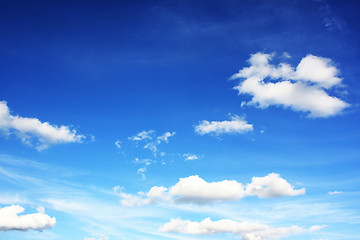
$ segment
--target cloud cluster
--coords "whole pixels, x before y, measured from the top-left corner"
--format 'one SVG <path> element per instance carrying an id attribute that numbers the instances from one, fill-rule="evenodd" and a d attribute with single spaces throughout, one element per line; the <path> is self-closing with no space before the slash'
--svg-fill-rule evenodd
<path id="1" fill-rule="evenodd" d="M 290 108 L 295 111 L 307 112 L 309 117 L 327 117 L 337 115 L 350 105 L 339 98 L 329 95 L 329 90 L 337 86 L 341 86 L 342 79 L 338 77 L 339 71 L 334 65 L 330 59 L 320 57 L 309 54 L 301 60 L 295 69 L 287 63 L 281 63 L 277 66 L 269 63 L 272 59 L 273 55 L 258 52 L 252 55 L 248 61 L 251 66 L 241 69 L 238 73 L 233 75 L 231 79 L 243 79 L 234 89 L 238 90 L 239 94 L 247 94 L 253 97 L 247 104 L 256 106 L 262 108 L 266 108 L 271 105 L 282 106 L 286 108 Z"/>
<path id="2" fill-rule="evenodd" d="M 211 121 L 211 122 L 204 120 L 200 122 L 200 124 L 195 127 L 195 132 L 200 135 L 211 134 L 219 135 L 222 134 L 241 133 L 245 133 L 253 130 L 253 125 L 248 123 L 244 120 L 238 116 L 234 115 L 231 119 L 231 121 Z"/>
<path id="3" fill-rule="evenodd" d="M 241 183 L 234 180 L 225 180 L 218 182 L 208 182 L 196 175 L 180 179 L 175 185 L 168 188 L 155 186 L 147 193 L 143 193 L 141 192 L 136 195 L 120 192 L 121 202 L 123 206 L 140 206 L 159 201 L 178 203 L 210 204 L 215 202 L 224 201 L 235 201 L 248 196 L 256 196 L 260 198 L 269 198 L 302 195 L 306 193 L 304 188 L 296 190 L 285 179 L 281 178 L 279 174 L 272 173 L 264 177 L 253 177 L 251 183 L 244 185 Z"/>
<path id="4" fill-rule="evenodd" d="M 163 232 L 169 232 L 186 234 L 199 235 L 211 235 L 221 233 L 229 233 L 241 236 L 243 240 L 264 240 L 279 239 L 293 235 L 315 231 L 319 230 L 326 226 L 314 226 L 308 229 L 305 229 L 298 226 L 282 227 L 276 228 L 272 226 L 263 224 L 247 222 L 239 222 L 228 219 L 213 221 L 209 218 L 208 218 L 200 222 L 193 222 L 189 220 L 173 219 L 168 223 L 159 228 L 158 231 Z"/>
<path id="5" fill-rule="evenodd" d="M 24 231 L 32 229 L 41 231 L 47 229 L 54 227 L 56 222 L 55 217 L 51 218 L 51 217 L 45 214 L 43 208 L 40 208 L 38 213 L 29 214 L 23 215 L 17 215 L 21 213 L 26 209 L 18 205 L 10 205 L 12 206 L 0 208 L 0 231 L 19 230 Z"/>
<path id="6" fill-rule="evenodd" d="M 144 148 L 149 150 L 153 152 L 154 154 L 155 157 L 158 151 L 158 145 L 159 145 L 163 142 L 169 143 L 168 142 L 170 137 L 174 136 L 177 133 L 175 132 L 166 132 L 162 135 L 156 137 L 155 135 L 155 131 L 154 130 L 151 130 L 147 131 L 143 131 L 133 136 L 128 138 L 128 139 L 137 143 L 142 142 L 140 141 L 145 141 L 146 143 L 144 146 Z"/>
<path id="7" fill-rule="evenodd" d="M 14 134 L 19 137 L 20 137 L 23 142 L 29 145 L 36 144 L 36 149 L 40 151 L 46 149 L 52 144 L 67 143 L 76 142 L 81 143 L 85 136 L 77 134 L 75 130 L 71 130 L 68 126 L 60 126 L 52 125 L 47 122 L 42 122 L 35 118 L 28 118 L 17 116 L 10 115 L 10 111 L 5 101 L 0 101 L 0 130 L 7 135 Z"/>

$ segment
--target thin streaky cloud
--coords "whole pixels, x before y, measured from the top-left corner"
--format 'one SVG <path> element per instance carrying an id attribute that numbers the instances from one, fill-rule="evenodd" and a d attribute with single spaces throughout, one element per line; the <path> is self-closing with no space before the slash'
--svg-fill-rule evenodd
<path id="1" fill-rule="evenodd" d="M 228 219 L 224 219 L 216 221 L 212 221 L 209 217 L 200 222 L 196 222 L 188 220 L 174 219 L 160 227 L 157 231 L 163 232 L 167 232 L 184 234 L 197 235 L 209 235 L 225 233 L 229 233 L 241 236 L 242 240 L 264 240 L 279 239 L 291 236 L 292 235 L 297 235 L 305 233 L 309 233 L 320 230 L 325 227 L 325 225 L 321 226 L 315 225 L 307 229 L 295 225 L 288 227 L 278 227 L 278 228 L 268 225 L 258 223 L 250 222 L 241 222 L 235 221 Z"/>

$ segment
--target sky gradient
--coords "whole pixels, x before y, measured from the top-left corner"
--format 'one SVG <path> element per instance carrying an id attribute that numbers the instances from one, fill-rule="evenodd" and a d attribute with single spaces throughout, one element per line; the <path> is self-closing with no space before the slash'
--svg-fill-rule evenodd
<path id="1" fill-rule="evenodd" d="M 50 239 L 83 240 L 241 239 L 246 240 L 306 239 L 319 240 L 360 240 L 360 114 L 359 110 L 360 94 L 359 70 L 360 8 L 358 1 L 311 0 L 299 1 L 226 0 L 222 1 L 16 1 L 0 1 L 0 240 Z"/>

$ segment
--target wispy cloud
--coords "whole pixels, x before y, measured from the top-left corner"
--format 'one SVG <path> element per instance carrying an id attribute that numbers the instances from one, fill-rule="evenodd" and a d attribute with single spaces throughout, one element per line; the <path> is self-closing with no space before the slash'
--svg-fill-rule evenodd
<path id="1" fill-rule="evenodd" d="M 36 118 L 31 118 L 16 116 L 10 114 L 10 110 L 7 105 L 6 101 L 0 101 L 0 130 L 3 134 L 8 135 L 13 134 L 17 136 L 26 144 L 31 146 L 35 145 L 36 149 L 39 151 L 43 150 L 54 144 L 67 143 L 75 143 L 73 142 L 81 143 L 85 137 L 84 135 L 77 134 L 76 130 L 72 130 L 67 126 L 60 126 L 52 125 L 47 122 L 42 122 Z"/>
<path id="2" fill-rule="evenodd" d="M 121 146 L 122 142 L 118 140 L 114 143 L 115 145 L 118 149 L 121 149 Z"/>
<path id="3" fill-rule="evenodd" d="M 167 132 L 162 135 L 157 137 L 157 138 L 159 141 L 163 141 L 168 142 L 168 138 L 173 136 L 177 133 L 175 132 L 171 132 L 173 133 Z"/>
<path id="4" fill-rule="evenodd" d="M 326 226 L 313 226 L 308 229 L 305 229 L 298 226 L 282 227 L 276 228 L 272 226 L 258 223 L 246 222 L 239 222 L 228 219 L 213 221 L 209 218 L 208 218 L 200 222 L 194 222 L 189 220 L 173 219 L 169 222 L 160 227 L 158 231 L 163 232 L 167 232 L 187 234 L 196 235 L 210 235 L 222 233 L 229 233 L 241 236 L 243 240 L 262 240 L 279 239 L 293 235 L 295 235 L 317 231 L 325 227 Z"/>
<path id="5" fill-rule="evenodd" d="M 335 195 L 340 194 L 343 192 L 341 191 L 329 191 L 328 194 L 331 195 Z"/>
<path id="6" fill-rule="evenodd" d="M 153 139 L 152 135 L 156 132 L 154 130 L 150 130 L 148 131 L 144 131 L 140 132 L 137 134 L 131 137 L 128 137 L 129 140 L 136 141 L 140 141 L 149 139 Z"/>
<path id="7" fill-rule="evenodd" d="M 231 79 L 243 79 L 234 89 L 238 90 L 239 94 L 246 94 L 252 96 L 252 100 L 246 103 L 249 105 L 254 105 L 260 108 L 266 108 L 271 105 L 280 106 L 294 110 L 309 113 L 308 117 L 327 117 L 339 114 L 350 105 L 339 98 L 329 95 L 328 90 L 332 88 L 341 86 L 342 79 L 338 77 L 339 71 L 330 59 L 316 56 L 309 54 L 300 61 L 295 71 L 293 67 L 286 63 L 281 63 L 276 66 L 268 62 L 273 59 L 273 55 L 259 52 L 252 55 L 248 61 L 251 67 L 246 67 L 240 70 L 239 73 L 233 75 Z"/>

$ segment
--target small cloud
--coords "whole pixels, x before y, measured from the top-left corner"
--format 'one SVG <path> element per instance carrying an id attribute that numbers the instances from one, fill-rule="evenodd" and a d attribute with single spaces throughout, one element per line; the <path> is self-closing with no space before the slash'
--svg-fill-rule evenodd
<path id="1" fill-rule="evenodd" d="M 175 132 L 171 132 L 173 133 L 167 132 L 162 135 L 157 137 L 158 140 L 168 142 L 168 138 L 173 136 L 177 133 Z"/>
<path id="2" fill-rule="evenodd" d="M 106 235 L 102 234 L 98 234 L 98 235 L 91 237 L 85 237 L 84 240 L 109 240 L 109 239 Z"/>
<path id="3" fill-rule="evenodd" d="M 115 145 L 119 150 L 121 147 L 122 142 L 118 140 L 115 142 Z"/>
<path id="4" fill-rule="evenodd" d="M 144 181 L 146 179 L 145 172 L 147 171 L 146 166 L 139 168 L 137 172 L 137 174 L 139 174 L 142 178 Z"/>
<path id="5" fill-rule="evenodd" d="M 144 164 L 146 166 L 153 164 L 151 163 L 155 163 L 157 162 L 151 159 L 143 159 L 135 158 L 135 162 L 138 164 Z"/>
<path id="6" fill-rule="evenodd" d="M 195 131 L 196 133 L 201 135 L 210 134 L 220 135 L 221 134 L 226 134 L 245 133 L 253 130 L 253 125 L 248 123 L 237 115 L 231 117 L 231 121 L 214 121 L 210 122 L 206 120 L 201 121 L 200 124 L 195 127 Z"/>
<path id="7" fill-rule="evenodd" d="M 280 56 L 285 59 L 290 59 L 291 57 L 289 53 L 285 52 Z"/>
<path id="8" fill-rule="evenodd" d="M 148 131 L 144 131 L 140 132 L 134 136 L 128 138 L 129 140 L 136 141 L 141 141 L 149 139 L 151 140 L 152 139 L 152 135 L 156 132 L 154 130 L 150 130 Z"/>
<path id="9" fill-rule="evenodd" d="M 157 145 L 160 143 L 154 142 L 149 142 L 151 143 L 147 143 L 144 147 L 144 148 L 149 150 L 153 152 L 155 157 L 158 150 Z"/>
<path id="10" fill-rule="evenodd" d="M 331 195 L 335 195 L 340 194 L 343 192 L 341 191 L 329 191 L 328 194 Z"/>
<path id="11" fill-rule="evenodd" d="M 188 154 L 184 154 L 181 156 L 185 157 L 184 161 L 195 160 L 199 159 L 199 156 L 195 155 L 196 154 L 186 153 Z"/>
<path id="12" fill-rule="evenodd" d="M 42 214 L 45 214 L 45 208 L 41 206 L 40 206 L 36 208 L 37 211 Z"/>

